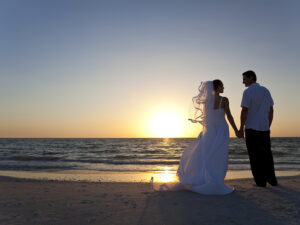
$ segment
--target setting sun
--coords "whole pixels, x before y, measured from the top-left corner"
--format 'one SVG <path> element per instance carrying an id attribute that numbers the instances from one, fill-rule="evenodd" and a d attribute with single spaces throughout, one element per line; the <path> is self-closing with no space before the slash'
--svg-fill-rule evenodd
<path id="1" fill-rule="evenodd" d="M 151 136 L 156 137 L 179 137 L 183 135 L 184 131 L 184 122 L 183 118 L 184 118 L 181 114 L 175 111 L 171 110 L 161 110 L 154 114 L 152 118 L 150 119 L 149 124 L 149 131 Z"/>

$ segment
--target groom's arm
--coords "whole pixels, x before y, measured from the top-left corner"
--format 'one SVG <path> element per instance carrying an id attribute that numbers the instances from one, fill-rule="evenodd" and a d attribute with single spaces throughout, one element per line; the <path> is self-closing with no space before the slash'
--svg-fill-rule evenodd
<path id="1" fill-rule="evenodd" d="M 269 126 L 270 128 L 273 120 L 273 114 L 274 110 L 272 105 L 270 108 L 270 110 L 268 115 L 269 121 Z"/>
<path id="2" fill-rule="evenodd" d="M 241 128 L 244 128 L 248 115 L 248 108 L 246 107 L 242 107 L 241 114 Z"/>
<path id="3" fill-rule="evenodd" d="M 240 132 L 242 135 L 243 137 L 244 135 L 244 128 L 248 115 L 248 108 L 246 107 L 242 107 L 240 119 L 241 120 L 240 127 Z"/>

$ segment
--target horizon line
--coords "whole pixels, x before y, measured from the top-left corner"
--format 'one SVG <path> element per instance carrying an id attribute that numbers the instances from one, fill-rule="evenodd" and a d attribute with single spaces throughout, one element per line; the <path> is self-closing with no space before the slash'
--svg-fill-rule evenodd
<path id="1" fill-rule="evenodd" d="M 0 137 L 0 139 L 164 139 L 189 138 L 198 138 L 196 137 Z M 300 136 L 271 136 L 271 138 L 300 138 Z M 236 137 L 228 137 L 231 138 L 238 138 Z"/>

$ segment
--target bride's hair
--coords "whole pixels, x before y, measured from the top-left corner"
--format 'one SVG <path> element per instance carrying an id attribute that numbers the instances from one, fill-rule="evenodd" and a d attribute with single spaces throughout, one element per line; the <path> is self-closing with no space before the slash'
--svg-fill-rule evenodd
<path id="1" fill-rule="evenodd" d="M 214 80 L 213 81 L 213 87 L 215 91 L 216 91 L 219 86 L 223 84 L 221 80 L 217 79 L 216 79 Z"/>

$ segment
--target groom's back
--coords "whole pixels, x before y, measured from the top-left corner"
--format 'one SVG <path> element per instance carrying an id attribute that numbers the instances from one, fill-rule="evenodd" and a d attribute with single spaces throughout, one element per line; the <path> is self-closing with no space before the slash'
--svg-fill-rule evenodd
<path id="1" fill-rule="evenodd" d="M 269 130 L 269 121 L 268 114 L 270 110 L 270 107 L 274 105 L 273 100 L 270 93 L 267 88 L 261 86 L 257 83 L 254 83 L 244 91 L 243 98 L 241 106 L 244 107 L 248 108 L 248 117 L 246 123 L 246 129 L 252 129 L 256 130 L 265 131 Z"/>

